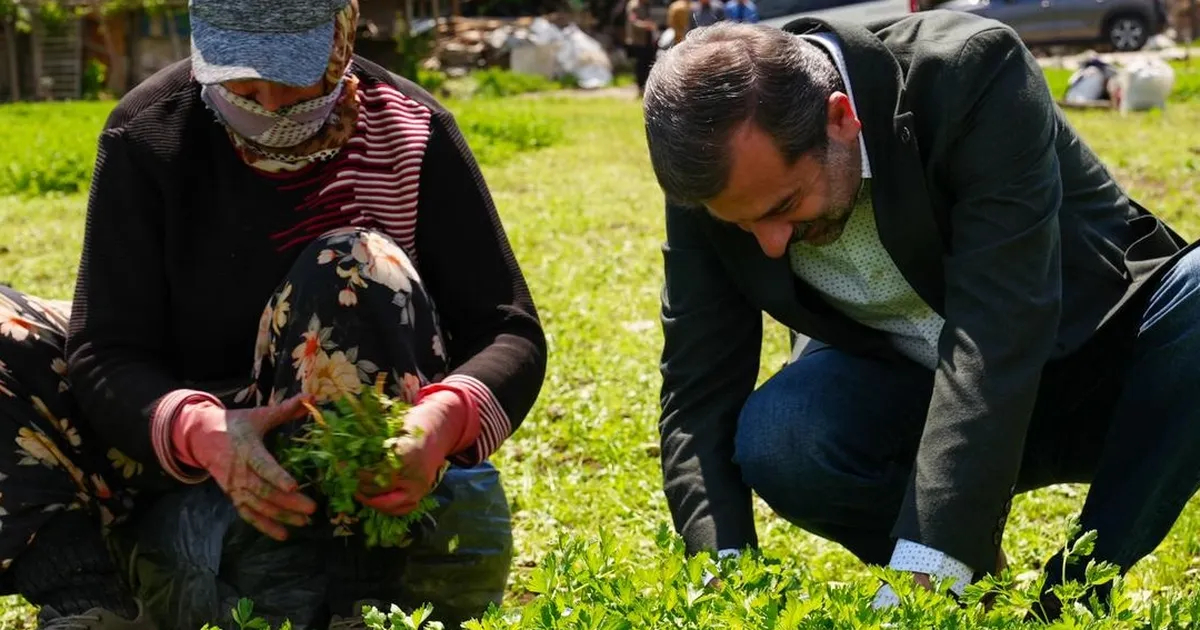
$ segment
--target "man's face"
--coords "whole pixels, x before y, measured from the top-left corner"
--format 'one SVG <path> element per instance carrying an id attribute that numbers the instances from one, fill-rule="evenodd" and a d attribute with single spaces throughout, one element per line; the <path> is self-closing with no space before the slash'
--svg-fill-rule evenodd
<path id="1" fill-rule="evenodd" d="M 706 203 L 709 212 L 720 220 L 736 224 L 754 235 L 765 255 L 774 258 L 783 257 L 792 241 L 799 240 L 815 245 L 827 245 L 839 238 L 854 206 L 861 183 L 861 156 L 858 137 L 861 124 L 854 115 L 846 94 L 836 93 L 830 98 L 827 125 L 828 146 L 823 154 L 805 154 L 789 166 L 771 136 L 749 123 L 735 132 L 731 141 L 731 170 L 728 183 L 718 196 Z"/>

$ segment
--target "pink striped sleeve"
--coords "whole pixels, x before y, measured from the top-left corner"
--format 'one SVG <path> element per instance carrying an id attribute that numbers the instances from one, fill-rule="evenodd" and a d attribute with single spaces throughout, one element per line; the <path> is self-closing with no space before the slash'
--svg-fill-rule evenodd
<path id="1" fill-rule="evenodd" d="M 185 462 L 174 446 L 174 437 L 173 433 L 178 417 L 184 406 L 191 403 L 208 402 L 223 407 L 219 399 L 205 392 L 194 390 L 181 389 L 173 391 L 162 397 L 156 406 L 151 422 L 151 433 L 152 443 L 159 463 L 170 476 L 185 484 L 199 484 L 209 479 L 207 472 L 197 470 L 194 466 L 194 462 Z"/>
<path id="2" fill-rule="evenodd" d="M 488 459 L 510 435 L 512 431 L 511 424 L 506 414 L 490 389 L 483 383 L 474 377 L 463 375 L 449 375 L 440 384 L 461 389 L 470 396 L 478 412 L 479 426 L 479 435 L 472 446 L 452 457 L 453 463 L 466 467 L 478 465 Z"/>

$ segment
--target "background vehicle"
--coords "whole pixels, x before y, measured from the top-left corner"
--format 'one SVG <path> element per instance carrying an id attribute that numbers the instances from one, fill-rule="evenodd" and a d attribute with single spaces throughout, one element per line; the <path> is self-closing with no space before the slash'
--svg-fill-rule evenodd
<path id="1" fill-rule="evenodd" d="M 863 23 L 899 17 L 913 12 L 936 9 L 966 11 L 1003 22 L 1012 27 L 1028 46 L 1075 45 L 1104 45 L 1121 52 L 1139 51 L 1152 37 L 1166 30 L 1168 17 L 1165 0 L 756 0 L 764 23 L 781 26 L 803 15 L 839 18 Z"/>
<path id="2" fill-rule="evenodd" d="M 965 11 L 1000 21 L 1010 25 L 1029 46 L 1073 44 L 1103 44 L 1122 52 L 1140 50 L 1151 37 L 1161 33 L 1167 27 L 1167 14 L 1165 0 L 910 0 L 913 10 L 943 9 Z"/>
<path id="3" fill-rule="evenodd" d="M 867 23 L 907 15 L 912 11 L 909 5 L 910 0 L 756 0 L 762 22 L 773 26 L 780 27 L 799 17 L 807 15 L 853 21 L 859 23 Z"/>

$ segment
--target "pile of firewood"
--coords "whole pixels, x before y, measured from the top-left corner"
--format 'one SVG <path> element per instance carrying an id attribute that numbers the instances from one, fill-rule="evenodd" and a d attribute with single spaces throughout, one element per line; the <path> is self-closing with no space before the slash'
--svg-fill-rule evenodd
<path id="1" fill-rule="evenodd" d="M 433 56 L 426 61 L 425 66 L 430 69 L 466 69 L 488 67 L 507 67 L 510 49 L 509 38 L 523 39 L 535 17 L 505 18 L 487 18 L 453 17 L 439 22 L 437 43 Z M 595 19 L 586 14 L 552 13 L 540 17 L 561 28 L 573 23 L 586 31 L 594 26 Z"/>

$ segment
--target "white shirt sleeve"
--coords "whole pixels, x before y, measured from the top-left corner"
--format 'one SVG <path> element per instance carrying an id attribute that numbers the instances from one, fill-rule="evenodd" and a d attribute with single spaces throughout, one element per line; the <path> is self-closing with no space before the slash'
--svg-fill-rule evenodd
<path id="1" fill-rule="evenodd" d="M 733 548 L 729 548 L 727 549 L 722 549 L 717 551 L 717 559 L 719 560 L 730 557 L 735 558 L 741 556 L 741 550 Z M 708 586 L 716 576 L 707 571 L 706 571 L 702 577 L 702 583 L 704 586 Z"/>
<path id="2" fill-rule="evenodd" d="M 970 582 L 974 572 L 970 567 L 942 552 L 909 540 L 899 539 L 896 545 L 889 563 L 889 567 L 896 570 L 917 573 L 925 573 L 936 579 L 943 580 L 953 580 L 949 589 L 960 596 Z M 877 608 L 898 604 L 899 600 L 890 586 L 885 584 L 876 595 L 873 606 Z"/>

